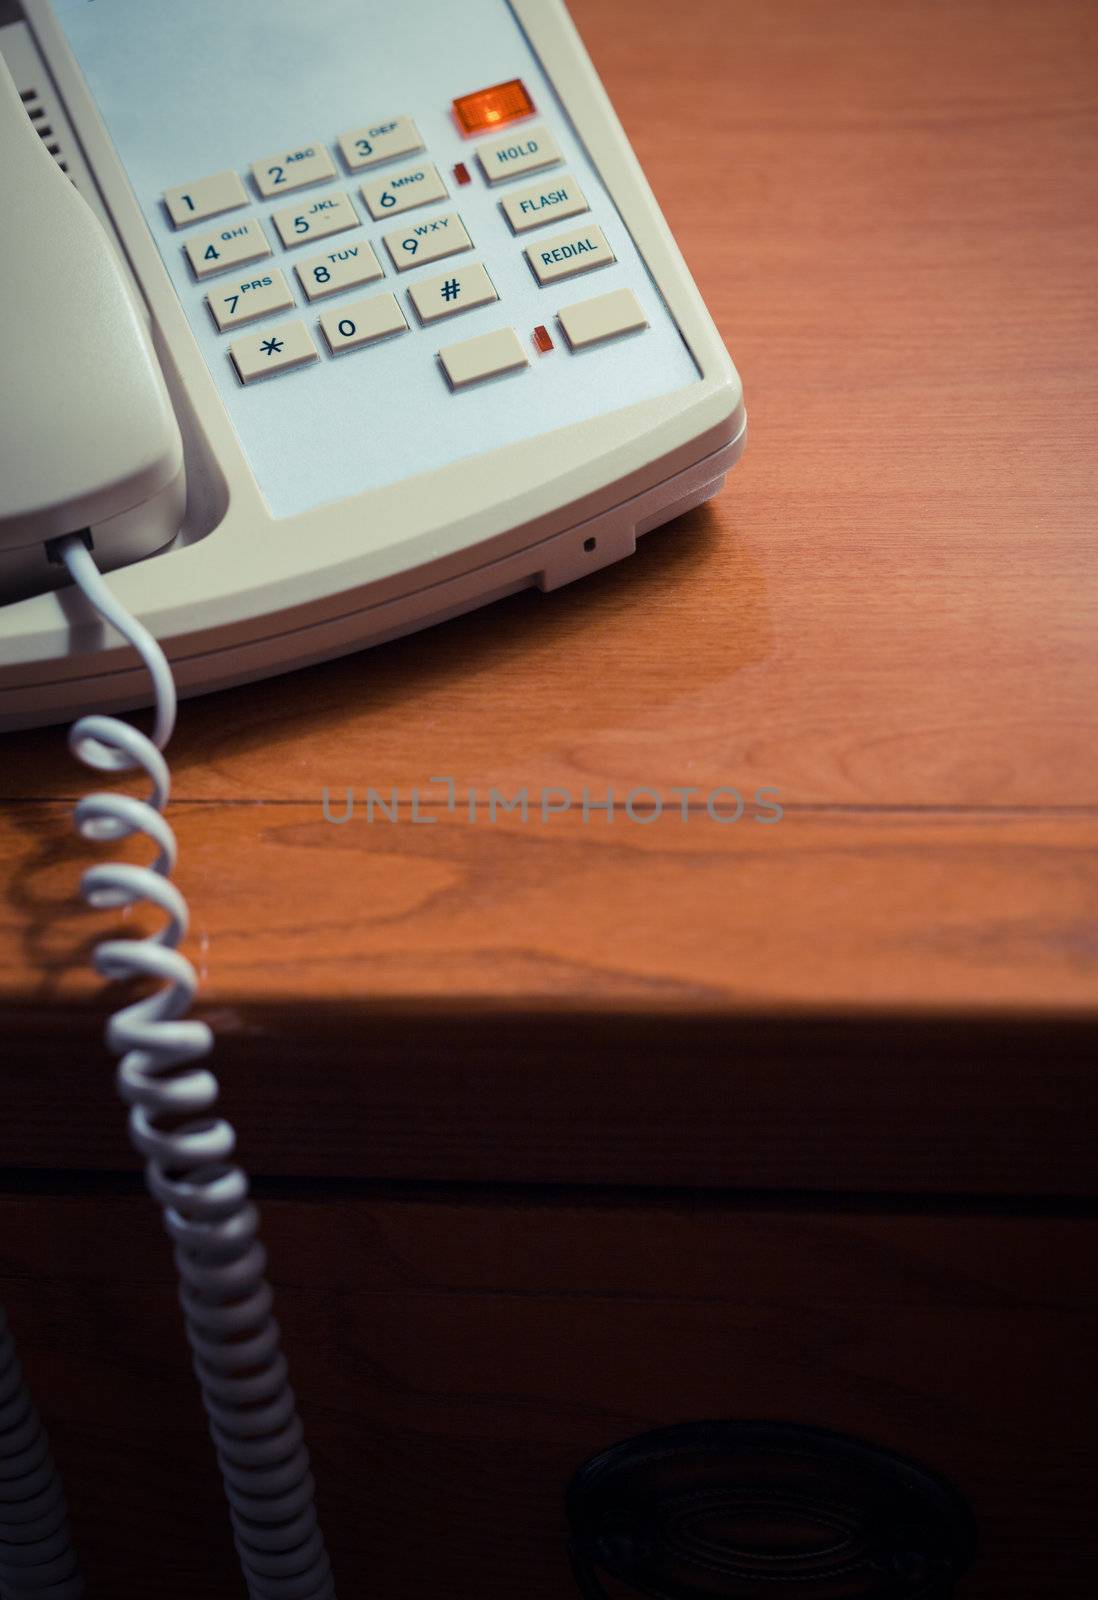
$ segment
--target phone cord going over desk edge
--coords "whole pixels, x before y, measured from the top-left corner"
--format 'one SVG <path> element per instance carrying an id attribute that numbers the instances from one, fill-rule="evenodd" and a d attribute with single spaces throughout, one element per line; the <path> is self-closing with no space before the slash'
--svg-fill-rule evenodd
<path id="1" fill-rule="evenodd" d="M 0 1306 L 0 1593 L 4 1600 L 81 1600 L 86 1591 L 74 1554 L 62 1484 L 50 1452 L 49 1442 L 24 1381 L 5 1314 Z"/>
<path id="2" fill-rule="evenodd" d="M 176 694 L 169 665 L 157 641 L 117 600 L 96 566 L 82 533 L 54 540 L 50 547 L 94 609 L 136 649 L 151 673 L 156 701 L 153 739 L 113 716 L 82 716 L 69 731 L 69 747 L 79 760 L 98 771 L 144 770 L 153 785 L 147 802 L 117 791 L 89 793 L 75 807 L 75 827 L 87 840 L 114 841 L 145 834 L 159 850 L 152 867 L 115 863 L 93 865 L 81 878 L 81 894 L 90 907 L 115 908 L 147 902 L 165 914 L 166 925 L 145 939 L 103 939 L 92 954 L 95 971 L 110 980 L 151 979 L 162 985 L 153 993 L 115 1012 L 106 1025 L 106 1042 L 120 1058 L 116 1088 L 130 1108 L 128 1131 L 174 1244 L 186 1330 L 230 1506 L 235 1539 L 251 1600 L 335 1600 L 334 1583 L 313 1500 L 314 1484 L 265 1273 L 267 1255 L 258 1237 L 259 1218 L 244 1171 L 234 1161 L 236 1132 L 215 1110 L 220 1092 L 216 1075 L 200 1062 L 210 1051 L 214 1037 L 204 1021 L 185 1018 L 198 984 L 192 964 L 176 948 L 188 929 L 187 903 L 168 877 L 176 863 L 176 839 L 163 814 L 171 782 L 162 752 L 175 723 Z"/>

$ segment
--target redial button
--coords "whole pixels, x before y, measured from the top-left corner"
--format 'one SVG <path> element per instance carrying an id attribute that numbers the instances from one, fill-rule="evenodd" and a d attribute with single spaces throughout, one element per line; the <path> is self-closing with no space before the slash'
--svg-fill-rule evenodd
<path id="1" fill-rule="evenodd" d="M 525 253 L 537 280 L 543 286 L 614 262 L 616 258 L 601 229 L 593 225 L 541 240 L 528 248 Z"/>

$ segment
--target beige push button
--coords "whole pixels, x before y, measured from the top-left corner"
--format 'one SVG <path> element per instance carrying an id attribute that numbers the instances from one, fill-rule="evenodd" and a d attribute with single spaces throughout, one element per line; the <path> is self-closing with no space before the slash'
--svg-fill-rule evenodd
<path id="1" fill-rule="evenodd" d="M 365 239 L 296 264 L 295 271 L 307 298 L 312 302 L 338 292 L 383 278 L 384 272 L 371 245 Z"/>
<path id="2" fill-rule="evenodd" d="M 272 219 L 284 245 L 288 247 L 318 239 L 358 225 L 359 219 L 347 194 L 334 194 L 274 213 Z"/>
<path id="3" fill-rule="evenodd" d="M 241 179 L 235 171 L 225 171 L 190 184 L 176 187 L 165 192 L 164 201 L 172 221 L 176 228 L 248 204 L 248 197 Z"/>
<path id="4" fill-rule="evenodd" d="M 589 210 L 588 202 L 575 180 L 569 177 L 544 181 L 531 187 L 512 193 L 500 203 L 514 234 L 518 234 L 549 222 L 584 213 Z"/>
<path id="5" fill-rule="evenodd" d="M 452 388 L 456 390 L 507 373 L 527 367 L 529 362 L 523 346 L 513 328 L 506 328 L 443 348 L 438 355 Z"/>
<path id="6" fill-rule="evenodd" d="M 273 252 L 258 220 L 250 219 L 214 232 L 190 238 L 185 245 L 185 250 L 195 276 L 202 279 L 236 266 L 268 256 Z"/>
<path id="7" fill-rule="evenodd" d="M 477 262 L 468 266 L 424 280 L 409 290 L 409 297 L 421 322 L 425 324 L 498 300 L 498 295 L 484 267 Z"/>
<path id="8" fill-rule="evenodd" d="M 261 316 L 275 313 L 293 306 L 293 296 L 281 272 L 274 267 L 266 272 L 239 280 L 228 281 L 207 295 L 207 301 L 219 330 L 223 331 Z"/>
<path id="9" fill-rule="evenodd" d="M 599 226 L 592 226 L 542 240 L 526 249 L 526 254 L 539 284 L 544 285 L 614 262 L 616 258 Z"/>
<path id="10" fill-rule="evenodd" d="M 264 198 L 272 198 L 291 191 L 335 178 L 337 174 L 329 153 L 323 144 L 314 144 L 278 152 L 252 164 L 251 171 L 258 190 Z"/>
<path id="11" fill-rule="evenodd" d="M 615 337 L 640 330 L 650 325 L 632 289 L 624 288 L 602 296 L 564 308 L 559 314 L 559 320 L 571 348 L 579 350 Z"/>
<path id="12" fill-rule="evenodd" d="M 372 218 L 380 220 L 448 197 L 448 192 L 434 164 L 424 163 L 361 186 L 361 192 Z"/>
<path id="13" fill-rule="evenodd" d="M 397 157 L 412 154 L 424 148 L 422 139 L 412 119 L 407 116 L 398 116 L 360 127 L 340 135 L 338 141 L 343 158 L 349 170 L 354 172 L 368 168 Z"/>
<path id="14" fill-rule="evenodd" d="M 248 384 L 273 373 L 298 367 L 319 359 L 317 351 L 303 321 L 278 323 L 273 328 L 238 339 L 230 345 L 229 351 L 237 371 L 243 383 Z"/>
<path id="15" fill-rule="evenodd" d="M 459 217 L 455 213 L 406 227 L 386 235 L 384 241 L 389 254 L 398 271 L 403 271 L 472 249 L 472 242 Z"/>
<path id="16" fill-rule="evenodd" d="M 392 294 L 386 293 L 353 302 L 342 308 L 328 312 L 319 321 L 329 347 L 333 354 L 361 347 L 393 334 L 407 331 L 408 324 L 396 299 Z"/>
<path id="17" fill-rule="evenodd" d="M 562 156 L 557 144 L 545 128 L 515 131 L 508 136 L 478 148 L 477 156 L 488 183 L 493 184 L 560 163 Z"/>

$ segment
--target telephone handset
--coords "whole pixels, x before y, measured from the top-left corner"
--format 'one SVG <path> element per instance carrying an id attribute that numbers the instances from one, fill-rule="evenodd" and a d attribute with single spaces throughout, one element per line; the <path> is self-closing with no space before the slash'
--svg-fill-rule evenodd
<path id="1" fill-rule="evenodd" d="M 549 590 L 632 552 L 638 537 L 714 494 L 744 446 L 743 389 L 560 0 L 232 0 L 23 0 L 26 21 L 0 31 L 0 344 L 6 364 L 0 423 L 0 731 L 77 717 L 69 747 L 92 768 L 145 771 L 150 795 L 90 794 L 76 809 L 77 828 L 91 840 L 147 835 L 157 852 L 152 867 L 96 865 L 81 885 L 91 906 L 154 905 L 166 923 L 152 938 L 100 943 L 93 959 L 103 976 L 152 978 L 162 987 L 110 1020 L 132 1140 L 176 1246 L 185 1316 L 250 1595 L 317 1600 L 334 1593 L 248 1192 L 208 1067 L 209 1029 L 185 1018 L 196 976 L 179 950 L 188 910 L 170 881 L 176 843 L 164 816 L 175 700 L 343 654 L 459 613 L 533 583 Z M 0 1589 L 80 1595 L 59 1486 L 1 1320 L 0 1443 Z M 157 710 L 151 739 L 108 713 L 149 702 Z"/>

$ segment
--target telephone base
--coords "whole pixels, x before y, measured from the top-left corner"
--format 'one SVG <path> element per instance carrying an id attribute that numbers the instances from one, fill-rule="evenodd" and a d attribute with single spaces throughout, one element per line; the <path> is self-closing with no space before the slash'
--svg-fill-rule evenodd
<path id="1" fill-rule="evenodd" d="M 746 419 L 741 412 L 736 437 L 658 484 L 537 543 L 439 582 L 413 582 L 424 573 L 408 572 L 409 589 L 371 605 L 368 589 L 361 592 L 365 603 L 338 616 L 287 626 L 280 613 L 254 617 L 247 638 L 241 640 L 239 627 L 223 630 L 231 641 L 206 628 L 201 649 L 192 649 L 185 640 L 167 647 L 180 698 L 196 696 L 330 660 L 451 619 L 531 586 L 552 591 L 635 552 L 637 539 L 716 495 L 745 447 Z M 29 656 L 17 666 L 0 669 L 0 733 L 67 721 L 90 711 L 115 712 L 137 709 L 150 703 L 147 675 L 139 663 L 119 667 L 116 652 L 108 662 L 99 650 L 90 660 L 76 653 L 60 661 L 50 649 L 39 660 Z M 2 645 L 4 614 L 0 611 L 0 641 Z"/>

